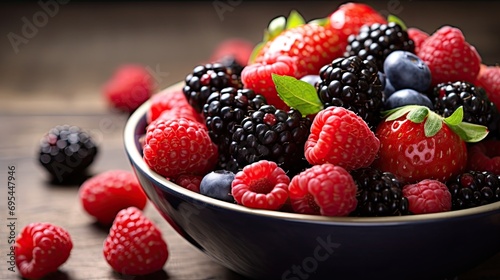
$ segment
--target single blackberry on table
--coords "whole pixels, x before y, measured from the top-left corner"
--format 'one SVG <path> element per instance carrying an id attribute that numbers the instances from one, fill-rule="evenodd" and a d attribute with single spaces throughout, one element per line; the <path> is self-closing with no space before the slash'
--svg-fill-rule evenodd
<path id="1" fill-rule="evenodd" d="M 218 91 L 226 87 L 240 87 L 241 82 L 233 78 L 231 72 L 223 65 L 219 63 L 214 63 L 212 64 L 208 64 L 196 66 L 191 73 L 188 74 L 185 79 L 185 84 L 183 88 L 183 92 L 190 105 L 200 114 L 206 101 L 210 94 L 215 91 Z"/>
<path id="2" fill-rule="evenodd" d="M 381 120 L 380 113 L 383 109 L 384 103 L 384 94 L 377 68 L 374 63 L 356 56 L 344 58 L 337 58 L 333 62 L 322 67 L 319 73 L 321 80 L 316 87 L 319 98 L 325 107 L 336 106 L 343 107 L 354 112 L 364 120 L 373 130 Z"/>
<path id="3" fill-rule="evenodd" d="M 358 186 L 357 198 L 358 202 L 356 210 L 350 215 L 355 216 L 369 217 L 378 216 L 398 216 L 410 214 L 408 200 L 403 195 L 401 184 L 393 174 L 389 172 L 385 172 L 369 167 L 351 171 L 351 175 Z"/>
<path id="4" fill-rule="evenodd" d="M 98 151 L 96 144 L 88 133 L 76 126 L 64 125 L 58 125 L 50 130 L 40 141 L 39 155 L 38 159 L 41 164 L 52 176 L 55 183 L 66 183 L 84 179 L 84 172 L 88 166 L 92 163 Z"/>
<path id="5" fill-rule="evenodd" d="M 488 98 L 483 88 L 477 87 L 473 84 L 462 81 L 442 83 L 434 87 L 432 95 L 435 111 L 442 116 L 447 117 L 451 115 L 458 107 L 463 106 L 463 112 L 464 114 L 463 121 L 476 124 L 487 126 L 490 131 L 494 132 L 498 130 L 498 124 L 500 116 L 495 106 Z"/>
<path id="6" fill-rule="evenodd" d="M 233 172 L 237 170 L 237 164 L 233 163 L 233 159 L 229 151 L 229 146 L 232 140 L 232 136 L 236 129 L 249 112 L 256 110 L 266 103 L 263 95 L 257 95 L 253 90 L 247 89 L 237 89 L 230 86 L 219 91 L 213 92 L 208 98 L 203 108 L 203 115 L 205 119 L 205 123 L 212 141 L 218 146 L 219 156 L 218 165 L 219 169 L 229 170 Z"/>
<path id="7" fill-rule="evenodd" d="M 500 201 L 500 175 L 495 175 L 494 173 L 486 171 L 467 171 L 467 172 L 460 174 L 449 180 L 446 184 L 452 196 L 452 210 L 456 210 L 465 209 L 488 204 L 493 202 Z"/>
<path id="8" fill-rule="evenodd" d="M 415 49 L 414 41 L 409 38 L 408 34 L 401 26 L 394 22 L 390 22 L 387 24 L 383 24 L 375 23 L 371 25 L 366 25 L 362 27 L 357 35 L 350 35 L 348 38 L 348 45 L 346 49 L 345 56 L 351 56 L 355 55 L 375 63 L 379 71 L 383 71 L 383 64 L 386 57 L 393 51 L 398 50 L 408 51 L 414 53 Z"/>
<path id="9" fill-rule="evenodd" d="M 276 108 L 271 105 L 264 105 L 242 120 L 240 125 L 233 134 L 232 141 L 230 145 L 230 152 L 237 163 L 239 170 L 249 164 L 262 160 L 267 160 L 274 161 L 290 175 L 295 174 L 301 171 L 306 167 L 309 166 L 304 156 L 304 145 L 308 137 L 312 121 L 307 118 L 302 117 L 299 111 L 292 109 L 287 112 Z"/>

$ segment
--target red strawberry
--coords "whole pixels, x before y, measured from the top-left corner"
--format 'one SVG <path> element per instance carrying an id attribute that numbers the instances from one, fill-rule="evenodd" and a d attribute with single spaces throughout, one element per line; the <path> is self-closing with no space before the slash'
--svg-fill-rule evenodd
<path id="1" fill-rule="evenodd" d="M 344 52 L 347 45 L 348 45 L 348 36 L 357 34 L 363 25 L 367 25 L 375 23 L 386 24 L 387 20 L 380 14 L 371 7 L 365 4 L 349 2 L 341 5 L 329 16 L 329 24 L 326 28 L 333 31 L 339 36 L 338 45 L 341 51 Z"/>
<path id="2" fill-rule="evenodd" d="M 184 94 L 181 89 L 167 89 L 163 91 L 156 94 L 151 97 L 151 104 L 146 115 L 148 124 L 157 119 L 162 115 L 165 114 L 161 119 L 176 119 L 182 117 L 188 118 L 199 122 L 204 123 L 202 116 L 195 111 L 195 110 L 187 101 Z"/>
<path id="3" fill-rule="evenodd" d="M 415 47 L 415 53 L 418 53 L 423 43 L 430 35 L 427 33 L 417 28 L 413 27 L 409 28 L 408 27 L 407 31 L 409 38 L 414 41 Z"/>
<path id="4" fill-rule="evenodd" d="M 413 183 L 427 179 L 434 179 L 443 182 L 463 171 L 467 162 L 467 149 L 464 140 L 451 129 L 455 127 L 461 129 L 457 122 L 445 124 L 442 118 L 424 106 L 406 106 L 395 112 L 377 127 L 376 134 L 380 142 L 380 148 L 378 156 L 374 163 L 376 168 L 393 173 L 402 183 Z M 483 126 L 482 132 L 486 136 L 486 128 Z"/>
<path id="5" fill-rule="evenodd" d="M 291 181 L 283 169 L 279 167 L 275 162 L 264 160 L 253 163 L 244 167 L 240 172 L 236 173 L 231 187 L 231 191 L 234 198 L 237 203 L 251 208 L 274 210 L 278 210 L 284 205 L 288 198 L 288 185 Z"/>
<path id="6" fill-rule="evenodd" d="M 94 176 L 88 179 L 80 186 L 79 193 L 79 197 L 85 211 L 92 216 L 96 218 L 98 222 L 104 225 L 110 225 L 119 211 L 128 207 L 133 206 L 142 209 L 146 206 L 147 198 L 141 187 L 137 178 L 134 173 L 124 170 L 110 170 Z"/>
<path id="7" fill-rule="evenodd" d="M 408 199 L 410 212 L 414 214 L 436 213 L 450 211 L 452 206 L 451 194 L 446 185 L 440 181 L 434 180 L 426 179 L 414 184 L 410 184 L 403 187 L 403 195 Z"/>
<path id="8" fill-rule="evenodd" d="M 237 63 L 245 67 L 247 64 L 253 49 L 253 43 L 245 39 L 241 38 L 230 38 L 232 39 L 227 39 L 218 44 L 215 49 L 210 58 L 210 62 L 219 62 L 223 59 L 228 56 L 234 57 Z"/>
<path id="9" fill-rule="evenodd" d="M 269 64 L 274 60 L 277 55 L 285 55 L 296 58 L 295 62 L 297 70 L 294 77 L 299 78 L 310 74 L 318 75 L 320 68 L 326 64 L 330 63 L 334 59 L 343 55 L 344 50 L 339 45 L 339 37 L 336 31 L 317 24 L 305 24 L 286 30 L 270 41 L 266 43 L 254 61 L 258 63 L 261 62 Z"/>
<path id="10" fill-rule="evenodd" d="M 274 105 L 277 109 L 288 110 L 289 107 L 279 98 L 272 78 L 272 74 L 291 76 L 297 76 L 297 72 L 296 59 L 285 55 L 280 55 L 266 59 L 266 61 L 250 64 L 244 68 L 241 74 L 241 79 L 245 88 L 250 89 L 262 95 L 266 98 L 267 104 Z"/>
<path id="11" fill-rule="evenodd" d="M 151 74 L 142 65 L 123 65 L 118 68 L 110 79 L 106 83 L 103 89 L 103 93 L 110 105 L 117 109 L 129 112 L 133 111 L 137 108 L 151 96 L 155 86 L 154 80 Z"/>
<path id="12" fill-rule="evenodd" d="M 356 209 L 357 201 L 356 197 L 357 187 L 352 177 L 344 168 L 327 163 L 319 165 L 316 165 L 308 169 L 293 177 L 291 182 L 288 188 L 290 196 L 290 200 L 293 210 L 298 213 L 331 216 L 346 216 Z"/>
<path id="13" fill-rule="evenodd" d="M 496 106 L 499 112 L 500 110 L 500 66 L 491 66 L 481 65 L 480 71 L 477 77 L 475 85 L 484 88 L 486 92 L 488 97 Z"/>
<path id="14" fill-rule="evenodd" d="M 489 139 L 489 140 L 479 142 L 473 145 L 469 146 L 468 151 L 468 160 L 467 169 L 477 171 L 488 171 L 498 175 L 500 175 L 500 140 Z"/>
<path id="15" fill-rule="evenodd" d="M 363 119 L 351 111 L 342 107 L 331 106 L 319 112 L 314 119 L 310 131 L 311 132 L 305 144 L 305 156 L 308 162 L 314 165 L 318 164 L 329 163 L 343 167 L 348 171 L 355 169 L 369 166 L 374 160 L 379 148 L 379 141 Z"/>
<path id="16" fill-rule="evenodd" d="M 436 85 L 440 83 L 447 82 L 464 81 L 474 83 L 480 70 L 481 58 L 475 48 L 466 41 L 463 34 L 460 29 L 449 26 L 444 26 L 432 34 L 421 46 L 417 55 L 427 64 L 431 71 L 432 77 L 432 84 Z"/>
<path id="17" fill-rule="evenodd" d="M 217 162 L 218 155 L 217 146 L 212 142 L 207 130 L 202 124 L 185 118 L 171 120 L 157 120 L 150 124 L 147 129 L 145 142 L 143 148 L 144 159 L 150 168 L 162 176 L 170 178 L 175 178 L 180 175 L 185 174 L 204 175 L 213 169 Z"/>
<path id="18" fill-rule="evenodd" d="M 161 233 L 157 227 L 138 209 L 134 207 L 130 207 L 120 211 L 117 215 L 103 246 L 103 255 L 110 266 L 118 273 L 129 275 L 146 275 L 161 270 L 168 259 L 169 254 L 167 245 L 163 238 Z"/>
<path id="19" fill-rule="evenodd" d="M 54 272 L 69 258 L 73 245 L 69 233 L 64 229 L 58 226 L 48 223 L 33 223 L 24 227 L 16 238 L 15 249 L 15 255 L 16 265 L 20 274 L 23 278 L 36 279 L 41 278 L 52 272 Z"/>

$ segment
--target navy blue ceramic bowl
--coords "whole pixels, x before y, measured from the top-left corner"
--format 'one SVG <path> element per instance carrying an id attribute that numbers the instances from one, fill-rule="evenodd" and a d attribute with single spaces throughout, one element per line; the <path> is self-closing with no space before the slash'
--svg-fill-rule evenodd
<path id="1" fill-rule="evenodd" d="M 176 231 L 196 247 L 224 266 L 242 275 L 257 279 L 287 279 L 291 280 L 308 279 L 444 279 L 471 268 L 500 251 L 500 202 L 471 209 L 443 213 L 397 217 L 369 218 L 340 217 L 336 218 L 251 209 L 241 206 L 216 200 L 190 191 L 168 181 L 151 170 L 142 159 L 139 139 L 145 131 L 148 101 L 131 115 L 124 130 L 124 144 L 131 164 L 151 202 Z"/>

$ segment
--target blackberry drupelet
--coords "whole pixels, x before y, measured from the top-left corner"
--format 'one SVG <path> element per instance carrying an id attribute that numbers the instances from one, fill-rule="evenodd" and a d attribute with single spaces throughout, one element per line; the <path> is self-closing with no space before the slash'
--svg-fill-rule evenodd
<path id="1" fill-rule="evenodd" d="M 191 73 L 188 74 L 185 79 L 185 84 L 183 88 L 183 92 L 190 105 L 200 114 L 207 99 L 212 92 L 221 90 L 226 87 L 239 87 L 241 83 L 237 80 L 234 80 L 230 71 L 223 65 L 219 63 L 215 63 L 211 64 L 208 64 L 196 66 Z"/>
<path id="2" fill-rule="evenodd" d="M 219 154 L 218 169 L 223 169 L 233 171 L 237 170 L 237 164 L 234 163 L 229 151 L 229 146 L 232 140 L 232 136 L 236 129 L 244 118 L 251 112 L 256 110 L 266 103 L 263 96 L 256 94 L 253 90 L 247 89 L 237 89 L 230 86 L 219 91 L 213 92 L 208 98 L 203 108 L 203 114 L 208 131 L 211 139 L 218 147 Z"/>
<path id="3" fill-rule="evenodd" d="M 277 109 L 271 105 L 265 105 L 252 113 L 244 119 L 234 133 L 230 147 L 230 152 L 238 164 L 239 170 L 247 165 L 264 159 L 274 161 L 291 176 L 301 171 L 309 165 L 304 156 L 304 144 L 308 137 L 310 129 L 312 123 L 310 119 L 302 117 L 299 111 L 292 109 L 287 112 L 282 110 Z"/>
<path id="4" fill-rule="evenodd" d="M 415 49 L 415 44 L 409 37 L 407 32 L 399 25 L 394 22 L 390 22 L 387 24 L 383 24 L 375 23 L 371 25 L 366 25 L 361 28 L 357 35 L 350 35 L 348 39 L 348 45 L 346 49 L 345 56 L 350 56 L 355 55 L 375 63 L 379 71 L 383 71 L 383 64 L 386 57 L 393 51 L 398 50 L 408 51 L 414 53 Z"/>
<path id="5" fill-rule="evenodd" d="M 447 117 L 451 115 L 458 107 L 463 106 L 463 112 L 464 114 L 463 121 L 476 124 L 487 126 L 490 132 L 495 132 L 499 129 L 498 124 L 500 116 L 495 106 L 488 98 L 485 91 L 481 87 L 477 87 L 470 83 L 462 81 L 457 81 L 455 82 L 441 83 L 434 87 L 432 95 L 435 111 L 442 116 Z"/>
<path id="6" fill-rule="evenodd" d="M 237 86 L 235 87 L 238 88 L 243 88 L 243 84 L 241 80 L 241 73 L 244 67 L 244 66 L 239 63 L 233 55 L 228 55 L 221 58 L 220 63 L 227 68 L 229 74 L 231 78 Z"/>
<path id="7" fill-rule="evenodd" d="M 457 175 L 446 183 L 452 196 L 452 210 L 456 210 L 465 209 L 488 204 L 493 202 L 500 201 L 500 175 L 496 175 L 490 172 L 484 171 L 467 171 L 467 172 Z"/>
<path id="8" fill-rule="evenodd" d="M 351 171 L 351 174 L 358 187 L 357 197 L 358 203 L 356 210 L 350 215 L 355 216 L 369 217 L 380 216 L 395 216 L 410 215 L 408 201 L 403 195 L 401 184 L 393 174 L 389 172 L 385 172 L 369 167 Z"/>
<path id="9" fill-rule="evenodd" d="M 39 161 L 44 168 L 52 175 L 54 183 L 59 183 L 63 184 L 77 180 L 85 179 L 84 174 L 85 169 L 93 162 L 98 150 L 96 145 L 90 135 L 77 126 L 64 125 L 60 125 L 53 128 L 40 140 Z"/>
<path id="10" fill-rule="evenodd" d="M 316 87 L 319 98 L 325 107 L 338 106 L 351 110 L 361 117 L 373 130 L 381 119 L 380 115 L 384 105 L 384 97 L 382 85 L 375 64 L 367 60 L 363 60 L 355 55 L 347 58 L 337 58 L 333 62 L 322 67 L 319 73 L 321 80 Z"/>

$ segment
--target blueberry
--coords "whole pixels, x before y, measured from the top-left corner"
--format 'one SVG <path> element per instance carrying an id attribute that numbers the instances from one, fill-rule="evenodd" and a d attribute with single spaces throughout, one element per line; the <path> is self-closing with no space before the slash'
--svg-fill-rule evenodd
<path id="1" fill-rule="evenodd" d="M 426 106 L 432 110 L 433 110 L 433 105 L 429 98 L 425 95 L 412 89 L 404 89 L 394 92 L 385 102 L 385 109 L 389 110 L 395 108 L 407 105 L 421 105 Z"/>
<path id="2" fill-rule="evenodd" d="M 413 89 L 420 92 L 424 92 L 431 86 L 431 72 L 427 65 L 416 55 L 410 52 L 397 50 L 390 53 L 384 61 L 384 72 L 387 78 L 396 90 L 403 89 Z"/>
<path id="3" fill-rule="evenodd" d="M 200 193 L 207 196 L 224 201 L 231 202 L 235 202 L 231 194 L 231 185 L 235 175 L 234 173 L 229 171 L 223 170 L 218 170 L 209 173 L 204 176 L 200 184 Z"/>
<path id="4" fill-rule="evenodd" d="M 385 86 L 383 92 L 385 96 L 386 99 L 392 95 L 396 90 L 388 79 L 386 77 L 385 82 Z"/>
<path id="5" fill-rule="evenodd" d="M 322 80 L 321 79 L 319 75 L 305 75 L 307 76 L 303 76 L 300 80 L 304 81 L 314 86 L 316 86 L 316 82 L 317 83 Z"/>

